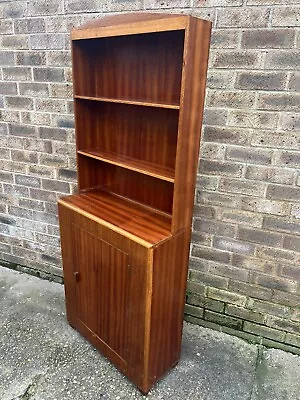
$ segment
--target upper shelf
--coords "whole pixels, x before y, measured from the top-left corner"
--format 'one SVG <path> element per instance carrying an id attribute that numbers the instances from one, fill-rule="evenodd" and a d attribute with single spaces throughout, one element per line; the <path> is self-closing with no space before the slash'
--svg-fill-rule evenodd
<path id="1" fill-rule="evenodd" d="M 178 109 L 180 108 L 179 104 L 173 104 L 159 103 L 140 101 L 133 100 L 117 99 L 111 98 L 97 97 L 85 96 L 75 95 L 74 97 L 75 99 L 79 99 L 95 101 L 100 101 L 104 102 L 113 103 L 127 104 L 144 106 L 151 107 L 163 108 L 172 109 Z"/>
<path id="2" fill-rule="evenodd" d="M 86 192 L 65 197 L 59 200 L 59 202 L 70 208 L 74 209 L 78 212 L 92 219 L 104 221 L 113 230 L 122 232 L 126 236 L 149 247 L 165 239 L 171 235 L 171 217 L 164 214 L 158 213 L 151 209 L 129 200 L 103 190 L 91 190 Z"/>

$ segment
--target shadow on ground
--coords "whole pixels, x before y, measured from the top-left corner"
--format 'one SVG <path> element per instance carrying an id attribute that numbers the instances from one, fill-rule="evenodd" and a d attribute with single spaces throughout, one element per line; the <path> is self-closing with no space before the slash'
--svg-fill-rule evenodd
<path id="1" fill-rule="evenodd" d="M 37 278 L 0 267 L 0 400 L 67 400 L 140 399 L 145 397 L 66 323 L 63 287 L 59 284 L 41 280 Z M 274 349 L 264 349 L 225 334 L 185 323 L 181 362 L 149 393 L 148 399 L 245 400 L 300 400 L 300 357 Z"/>

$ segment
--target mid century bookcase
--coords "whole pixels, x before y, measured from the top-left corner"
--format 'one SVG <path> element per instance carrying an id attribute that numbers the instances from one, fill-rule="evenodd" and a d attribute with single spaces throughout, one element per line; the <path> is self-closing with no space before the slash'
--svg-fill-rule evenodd
<path id="1" fill-rule="evenodd" d="M 180 354 L 192 215 L 207 67 L 211 23 L 191 16 L 143 13 L 104 17 L 72 31 L 74 93 L 78 174 L 78 193 L 58 200 L 65 283 L 67 317 L 70 324 L 84 336 L 123 372 L 143 393 L 147 393 L 156 381 L 179 361 Z"/>

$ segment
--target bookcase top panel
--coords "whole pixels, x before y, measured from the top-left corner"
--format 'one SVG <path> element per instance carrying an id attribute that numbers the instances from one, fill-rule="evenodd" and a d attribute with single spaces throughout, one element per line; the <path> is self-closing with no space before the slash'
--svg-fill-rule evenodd
<path id="1" fill-rule="evenodd" d="M 111 16 L 106 16 L 89 22 L 73 30 L 71 36 L 72 40 L 86 39 L 100 37 L 136 34 L 164 31 L 185 29 L 187 27 L 189 19 L 193 17 L 187 15 L 179 14 L 147 13 L 132 13 L 124 15 L 122 14 Z"/>

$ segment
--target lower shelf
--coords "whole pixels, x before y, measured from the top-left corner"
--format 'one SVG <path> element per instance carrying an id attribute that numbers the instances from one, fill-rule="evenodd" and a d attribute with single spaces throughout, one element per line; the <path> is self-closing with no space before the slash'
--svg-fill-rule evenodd
<path id="1" fill-rule="evenodd" d="M 156 213 L 155 211 L 136 203 L 103 190 L 92 190 L 85 192 L 65 197 L 59 200 L 60 203 L 92 219 L 105 221 L 111 229 L 121 232 L 123 235 L 143 244 L 147 247 L 151 247 L 155 244 L 171 236 L 171 217 L 165 214 Z"/>

